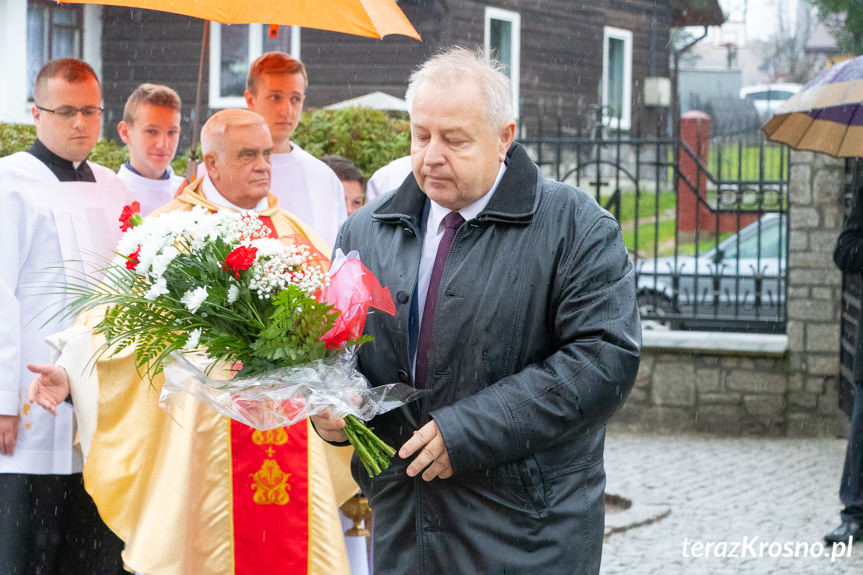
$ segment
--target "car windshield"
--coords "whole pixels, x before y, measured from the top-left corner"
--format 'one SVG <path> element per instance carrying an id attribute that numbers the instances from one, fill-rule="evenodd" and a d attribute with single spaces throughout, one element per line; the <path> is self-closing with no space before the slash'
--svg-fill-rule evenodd
<path id="1" fill-rule="evenodd" d="M 762 222 L 759 235 L 758 223 L 752 224 L 749 228 L 742 230 L 738 237 L 733 236 L 721 244 L 725 259 L 737 259 L 739 250 L 739 259 L 774 258 L 782 257 L 780 228 L 775 220 L 767 222 Z"/>

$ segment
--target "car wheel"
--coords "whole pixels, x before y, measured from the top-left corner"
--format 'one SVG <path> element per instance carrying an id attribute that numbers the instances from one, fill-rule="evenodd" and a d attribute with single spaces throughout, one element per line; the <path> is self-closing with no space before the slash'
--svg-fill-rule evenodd
<path id="1" fill-rule="evenodd" d="M 672 319 L 676 314 L 671 300 L 662 294 L 653 292 L 643 293 L 638 295 L 638 307 L 643 330 L 669 330 L 676 329 L 676 322 Z"/>

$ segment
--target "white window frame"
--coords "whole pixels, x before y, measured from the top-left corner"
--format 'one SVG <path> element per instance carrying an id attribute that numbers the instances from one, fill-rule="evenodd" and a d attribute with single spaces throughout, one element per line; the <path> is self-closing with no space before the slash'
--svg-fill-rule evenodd
<path id="1" fill-rule="evenodd" d="M 27 59 L 25 53 L 27 45 L 27 0 L 0 0 L 0 67 L 3 71 L 4 82 L 0 82 L 0 122 L 30 124 L 34 123 L 31 111 L 34 101 L 28 99 Z M 82 59 L 89 64 L 100 78 L 102 65 L 101 54 L 101 21 L 102 6 L 86 4 L 83 13 L 83 50 Z"/>
<path id="2" fill-rule="evenodd" d="M 518 119 L 520 108 L 520 41 L 521 37 L 520 28 L 521 18 L 519 13 L 494 7 L 485 7 L 484 20 L 484 52 L 487 58 L 491 58 L 491 24 L 492 20 L 506 21 L 511 23 L 511 34 L 512 60 L 510 68 L 512 91 L 512 99 L 514 116 Z"/>
<path id="3" fill-rule="evenodd" d="M 602 92 L 603 124 L 613 129 L 620 130 L 629 130 L 631 126 L 632 86 L 632 32 L 628 30 L 606 26 L 603 30 Z M 619 117 L 609 117 L 608 113 L 609 63 L 609 56 L 608 51 L 610 39 L 620 40 L 624 42 L 623 99 L 623 109 Z"/>
<path id="4" fill-rule="evenodd" d="M 238 107 L 243 109 L 246 105 L 244 97 L 228 96 L 222 96 L 220 92 L 221 78 L 221 24 L 213 21 L 210 26 L 209 73 L 209 83 L 208 106 L 213 109 Z M 264 24 L 248 24 L 249 32 L 248 63 L 249 65 L 263 53 L 262 35 Z M 300 52 L 301 41 L 300 36 L 301 26 L 291 26 L 291 42 L 290 55 L 297 60 L 301 59 Z"/>

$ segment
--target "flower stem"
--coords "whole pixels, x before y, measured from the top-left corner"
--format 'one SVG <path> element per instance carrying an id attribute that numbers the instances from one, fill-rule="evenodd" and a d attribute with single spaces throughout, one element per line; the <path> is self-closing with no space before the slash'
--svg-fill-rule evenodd
<path id="1" fill-rule="evenodd" d="M 353 445 L 360 460 L 370 477 L 374 477 L 389 466 L 390 458 L 397 452 L 382 440 L 358 418 L 349 414 L 345 419 L 346 425 L 344 429 L 349 441 Z"/>

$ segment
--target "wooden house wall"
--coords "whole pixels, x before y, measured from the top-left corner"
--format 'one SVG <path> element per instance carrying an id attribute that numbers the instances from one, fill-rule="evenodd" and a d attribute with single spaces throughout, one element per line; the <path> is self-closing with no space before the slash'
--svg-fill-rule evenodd
<path id="1" fill-rule="evenodd" d="M 599 97 L 602 62 L 603 26 L 608 25 L 633 31 L 633 130 L 637 120 L 647 127 L 657 124 L 657 110 L 642 107 L 643 77 L 650 75 L 651 19 L 655 20 L 654 63 L 655 75 L 668 76 L 668 39 L 671 15 L 667 1 L 641 0 L 600 0 L 593 2 L 558 0 L 501 0 L 493 3 L 470 0 L 447 1 L 414 0 L 401 3 L 402 9 L 423 37 L 422 43 L 402 36 L 390 36 L 380 40 L 307 29 L 302 30 L 302 56 L 311 77 L 306 106 L 317 107 L 378 90 L 403 98 L 410 72 L 441 48 L 457 44 L 469 47 L 482 47 L 484 32 L 484 8 L 489 5 L 521 13 L 521 120 L 530 132 L 536 132 L 540 111 L 545 129 L 554 128 L 559 109 L 564 129 L 572 131 L 590 125 Z M 184 103 L 182 148 L 189 144 L 203 24 L 202 20 L 158 12 L 106 6 L 103 13 L 103 79 L 106 110 L 103 129 L 106 136 L 116 138 L 116 123 L 121 119 L 123 102 L 141 81 L 167 84 L 179 91 Z M 202 101 L 206 106 L 208 89 L 208 56 L 205 61 Z M 202 116 L 208 117 L 212 110 L 204 109 Z"/>
<path id="2" fill-rule="evenodd" d="M 183 102 L 183 131 L 180 148 L 188 147 L 191 143 L 191 119 L 194 107 L 203 25 L 203 20 L 155 11 L 106 6 L 103 8 L 102 65 L 103 97 L 106 109 L 103 119 L 103 134 L 107 137 L 117 140 L 116 124 L 122 119 L 123 107 L 127 98 L 138 85 L 145 82 L 164 84 L 176 89 Z M 206 106 L 208 56 L 205 61 L 202 101 Z"/>

